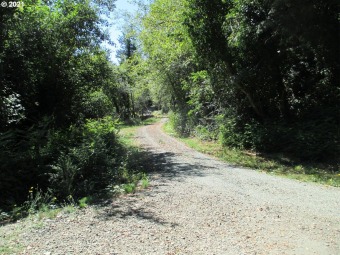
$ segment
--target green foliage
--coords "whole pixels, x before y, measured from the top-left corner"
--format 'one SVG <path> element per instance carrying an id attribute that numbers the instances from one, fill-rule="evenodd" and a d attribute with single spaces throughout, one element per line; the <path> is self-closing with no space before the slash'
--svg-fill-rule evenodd
<path id="1" fill-rule="evenodd" d="M 138 150 L 131 148 L 128 149 L 122 145 L 117 136 L 118 130 L 118 123 L 110 117 L 94 120 L 87 120 L 87 123 L 79 127 L 73 127 L 65 133 L 57 133 L 51 139 L 46 150 L 54 155 L 58 153 L 54 164 L 50 164 L 50 168 L 47 169 L 49 178 L 49 186 L 61 199 L 70 196 L 75 197 L 84 197 L 87 199 L 79 201 L 80 204 L 86 204 L 90 203 L 90 195 L 103 192 L 110 186 L 125 183 L 132 183 L 136 184 L 142 177 L 140 173 L 144 171 L 143 163 L 141 162 L 143 159 Z M 60 149 L 62 145 L 63 151 L 56 152 L 55 147 Z"/>
<path id="2" fill-rule="evenodd" d="M 24 204 L 29 188 L 39 186 L 43 195 L 49 190 L 61 201 L 70 195 L 83 196 L 102 189 L 119 175 L 115 169 L 119 163 L 119 159 L 124 152 L 116 137 L 116 125 L 114 120 L 105 116 L 114 114 L 113 107 L 117 97 L 114 73 L 106 52 L 99 47 L 107 37 L 103 31 L 104 25 L 103 20 L 106 10 L 112 10 L 114 1 L 56 1 L 25 1 L 24 8 L 2 8 L 0 14 L 1 25 L 0 32 L 0 83 L 4 85 L 0 91 L 0 194 L 0 207 L 10 210 L 15 204 Z M 38 203 L 41 199 L 38 192 L 30 204 Z M 22 207 L 30 210 L 33 204 L 29 209 L 26 205 Z"/>
<path id="3" fill-rule="evenodd" d="M 337 18 L 335 1 L 303 1 L 298 3 L 293 1 L 252 1 L 246 0 L 236 1 L 204 1 L 190 0 L 186 16 L 186 25 L 200 64 L 207 72 L 214 96 L 210 100 L 225 117 L 221 125 L 221 138 L 224 145 L 261 151 L 283 152 L 306 159 L 334 159 L 339 152 L 339 135 L 337 129 L 337 122 L 339 111 L 336 106 L 339 93 L 337 88 L 339 83 L 339 64 L 333 56 L 337 50 L 338 39 L 334 36 Z M 200 106 L 200 100 L 193 96 L 190 101 L 196 114 Z M 209 114 L 203 112 L 202 119 L 208 119 Z M 194 91 L 195 87 L 191 87 L 189 91 Z"/>
<path id="4" fill-rule="evenodd" d="M 29 191 L 29 195 L 27 200 L 23 205 L 24 212 L 28 212 L 29 214 L 33 214 L 37 212 L 38 211 L 46 211 L 48 206 L 52 209 L 55 205 L 56 199 L 53 195 L 51 190 L 48 190 L 45 192 L 38 188 L 31 187 Z"/>
<path id="5" fill-rule="evenodd" d="M 30 215 L 38 214 L 39 218 L 54 218 L 59 211 L 57 206 L 58 202 L 56 197 L 54 197 L 51 188 L 44 192 L 39 188 L 30 187 L 28 191 L 28 196 L 26 200 L 23 204 L 19 206 L 15 205 L 10 212 L 6 213 L 2 213 L 0 220 L 13 220 L 21 218 Z"/>
<path id="6" fill-rule="evenodd" d="M 89 204 L 93 203 L 93 197 L 89 196 L 81 198 L 78 202 L 80 208 L 84 208 L 88 206 Z"/>
<path id="7" fill-rule="evenodd" d="M 58 188 L 58 193 L 62 194 L 63 196 L 73 194 L 74 191 L 72 190 L 74 185 L 73 186 L 75 176 L 79 172 L 80 168 L 73 162 L 71 157 L 69 155 L 65 155 L 61 154 L 57 161 L 54 165 L 51 165 L 53 172 L 51 175 L 50 181 L 55 184 L 52 186 L 57 186 L 53 188 L 59 187 Z"/>
<path id="8" fill-rule="evenodd" d="M 247 123 L 241 127 L 235 118 L 225 118 L 220 128 L 220 142 L 226 146 L 244 149 L 248 149 L 274 153 L 281 152 L 291 156 L 303 159 L 328 160 L 336 159 L 336 155 L 339 151 L 338 137 L 336 125 L 330 118 L 328 121 L 322 120 L 311 120 L 289 124 L 282 122 L 271 122 L 262 123 L 255 121 Z"/>
<path id="9" fill-rule="evenodd" d="M 185 86 L 190 81 L 190 74 L 196 70 L 195 62 L 193 56 L 193 48 L 185 27 L 183 24 L 184 20 L 184 13 L 187 7 L 186 1 L 178 0 L 175 1 L 166 0 L 156 1 L 150 6 L 150 12 L 142 19 L 143 29 L 140 36 L 143 46 L 143 50 L 148 57 L 147 62 L 148 72 L 145 74 L 149 81 L 151 95 L 154 102 L 166 110 L 170 109 L 177 110 L 187 113 L 186 91 Z"/>
<path id="10" fill-rule="evenodd" d="M 136 185 L 133 183 L 127 183 L 129 184 L 125 184 L 122 186 L 126 194 L 127 193 L 134 193 L 136 189 Z"/>
<path id="11" fill-rule="evenodd" d="M 90 194 L 106 187 L 118 174 L 115 169 L 118 164 L 118 159 L 122 150 L 117 140 L 116 135 L 117 132 L 115 124 L 111 118 L 105 118 L 97 120 L 88 120 L 84 127 L 79 127 L 79 129 L 74 131 L 75 133 L 76 140 L 73 141 L 74 147 L 70 144 L 67 149 L 67 156 L 74 162 L 68 165 L 72 168 L 68 169 L 72 174 L 73 178 L 71 183 L 74 191 L 66 195 L 74 194 L 78 196 L 83 196 L 87 194 Z M 51 181 L 55 184 L 55 188 L 59 187 L 60 178 L 69 180 L 66 174 L 61 175 L 54 171 L 54 175 Z M 60 192 L 71 191 L 66 189 L 61 189 Z"/>
<path id="12" fill-rule="evenodd" d="M 0 186 L 5 192 L 3 198 L 12 200 L 2 200 L 9 210 L 16 202 L 21 205 L 10 215 L 24 216 L 28 213 L 41 212 L 41 216 L 54 213 L 44 210 L 52 207 L 50 206 L 76 204 L 74 200 L 79 201 L 79 206 L 84 207 L 90 203 L 94 194 L 104 194 L 113 187 L 117 185 L 127 192 L 133 192 L 136 188 L 138 181 L 142 179 L 142 187 L 148 187 L 148 178 L 140 173 L 145 172 L 145 157 L 138 149 L 122 145 L 117 136 L 118 130 L 116 121 L 109 116 L 101 119 L 89 120 L 83 125 L 72 126 L 66 130 L 53 130 L 49 129 L 44 144 L 40 144 L 38 153 L 34 154 L 36 161 L 31 162 L 26 157 L 23 162 L 30 162 L 26 169 L 30 174 L 19 176 L 10 175 L 1 180 L 5 183 L 12 178 L 16 181 L 21 179 L 23 183 L 34 185 L 39 184 L 39 191 L 30 187 L 23 189 L 17 186 L 18 197 L 14 197 L 12 192 L 6 190 L 7 186 Z M 13 169 L 18 160 L 14 158 L 11 166 L 7 160 L 9 169 Z M 33 178 L 39 174 L 44 181 L 38 182 Z M 22 197 L 28 190 L 30 195 L 28 199 Z"/>
<path id="13" fill-rule="evenodd" d="M 102 118 L 106 116 L 114 114 L 113 113 L 113 107 L 114 109 L 112 102 L 107 94 L 104 93 L 103 90 L 98 90 L 100 91 L 95 91 L 89 94 L 87 99 L 83 104 L 84 111 L 84 115 L 89 118 Z"/>
<path id="14" fill-rule="evenodd" d="M 148 177 L 145 175 L 144 175 L 141 181 L 141 187 L 144 189 L 148 188 L 150 184 L 149 181 Z"/>
<path id="15" fill-rule="evenodd" d="M 188 120 L 187 115 L 174 112 L 170 112 L 168 115 L 169 117 L 169 121 L 170 125 L 174 128 L 175 132 L 182 136 L 188 136 L 190 132 L 189 128 L 188 127 Z"/>
<path id="16" fill-rule="evenodd" d="M 192 133 L 199 138 L 203 140 L 217 140 L 218 134 L 217 129 L 216 131 L 215 126 L 216 125 L 212 126 L 197 125 Z"/>

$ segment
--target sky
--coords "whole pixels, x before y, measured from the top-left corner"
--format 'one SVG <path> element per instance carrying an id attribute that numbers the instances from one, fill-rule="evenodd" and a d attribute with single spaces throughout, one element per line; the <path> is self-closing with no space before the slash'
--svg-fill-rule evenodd
<path id="1" fill-rule="evenodd" d="M 118 40 L 118 38 L 121 34 L 120 27 L 123 22 L 123 20 L 121 16 L 124 12 L 128 12 L 132 13 L 136 11 L 138 7 L 134 4 L 132 4 L 130 0 L 117 0 L 116 3 L 116 9 L 112 16 L 113 25 L 109 30 L 109 32 L 111 39 L 115 44 L 116 45 L 112 46 L 105 44 L 105 47 L 110 49 L 111 51 L 110 59 L 115 63 L 119 63 L 115 55 L 117 50 L 120 46 Z"/>

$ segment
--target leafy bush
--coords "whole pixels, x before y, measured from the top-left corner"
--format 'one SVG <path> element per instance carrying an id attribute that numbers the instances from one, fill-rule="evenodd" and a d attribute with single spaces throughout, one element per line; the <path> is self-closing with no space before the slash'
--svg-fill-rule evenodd
<path id="1" fill-rule="evenodd" d="M 323 160 L 336 159 L 336 155 L 339 155 L 340 151 L 338 129 L 335 121 L 331 119 L 317 120 L 306 120 L 302 122 L 289 123 L 277 122 L 262 123 L 254 121 L 246 123 L 241 127 L 236 118 L 224 119 L 224 123 L 220 129 L 220 140 L 224 146 L 234 147 L 244 149 L 250 149 L 265 152 L 281 152 L 302 159 L 314 159 Z"/>
<path id="2" fill-rule="evenodd" d="M 0 191 L 1 195 L 0 200 L 0 207 L 5 208 L 24 202 L 27 197 L 27 191 L 38 184 L 41 189 L 46 190 L 47 177 L 44 174 L 44 168 L 46 168 L 46 163 L 50 161 L 50 158 L 41 154 L 42 149 L 40 149 L 46 145 L 47 130 L 50 122 L 46 119 L 25 130 L 21 129 L 12 129 L 0 134 Z"/>
<path id="3" fill-rule="evenodd" d="M 220 133 L 219 138 L 222 145 L 232 147 L 238 148 L 242 148 L 243 147 L 242 136 L 237 131 L 236 133 L 237 127 L 237 123 L 235 119 L 231 118 L 227 119 L 226 119 L 222 122 L 221 120 Z"/>
<path id="4" fill-rule="evenodd" d="M 60 196 L 74 195 L 78 197 L 97 192 L 104 188 L 120 174 L 117 172 L 119 160 L 122 156 L 122 147 L 119 143 L 116 136 L 117 133 L 116 124 L 110 117 L 97 120 L 88 120 L 86 124 L 77 129 L 73 129 L 74 134 L 70 133 L 67 135 L 77 139 L 75 141 L 69 140 L 65 151 L 60 154 L 55 163 L 51 164 L 51 170 L 49 173 L 50 179 L 49 179 L 52 189 L 57 191 Z M 64 142 L 61 146 L 65 146 Z"/>
<path id="5" fill-rule="evenodd" d="M 92 196 L 87 196 L 89 197 L 84 197 L 82 198 L 78 201 L 79 205 L 80 208 L 84 208 L 86 207 L 94 201 L 92 200 L 94 200 Z"/>
<path id="6" fill-rule="evenodd" d="M 170 112 L 168 116 L 169 116 L 169 122 L 172 127 L 174 127 L 174 128 L 176 132 L 177 133 L 182 136 L 188 136 L 190 133 L 190 129 L 188 123 L 188 118 L 186 114 L 184 113 Z"/>
<path id="7" fill-rule="evenodd" d="M 218 135 L 218 129 L 217 131 L 214 125 L 209 125 L 205 126 L 201 125 L 199 125 L 194 128 L 194 132 L 195 136 L 199 137 L 202 140 L 216 140 Z"/>
<path id="8" fill-rule="evenodd" d="M 85 124 L 71 126 L 67 129 L 58 130 L 44 125 L 33 127 L 27 131 L 12 130 L 0 135 L 0 150 L 1 167 L 0 176 L 1 208 L 9 208 L 16 204 L 22 204 L 25 200 L 29 189 L 38 185 L 43 193 L 48 190 L 61 201 L 71 195 L 77 197 L 82 197 L 104 189 L 110 182 L 119 182 L 121 174 L 119 166 L 125 159 L 126 151 L 117 139 L 116 121 L 109 117 L 96 120 L 88 120 Z"/>
<path id="9" fill-rule="evenodd" d="M 110 99 L 102 90 L 97 91 L 93 92 L 92 93 L 88 95 L 86 100 L 83 104 L 84 113 L 86 117 L 93 118 L 102 118 L 110 114 L 112 114 L 114 108 Z"/>
<path id="10" fill-rule="evenodd" d="M 141 185 L 142 188 L 144 189 L 148 188 L 150 184 L 148 176 L 144 173 L 142 176 Z"/>
<path id="11" fill-rule="evenodd" d="M 133 183 L 128 183 L 130 184 L 125 184 L 124 183 L 123 188 L 125 192 L 126 193 L 131 193 L 135 192 L 136 188 L 136 185 Z"/>

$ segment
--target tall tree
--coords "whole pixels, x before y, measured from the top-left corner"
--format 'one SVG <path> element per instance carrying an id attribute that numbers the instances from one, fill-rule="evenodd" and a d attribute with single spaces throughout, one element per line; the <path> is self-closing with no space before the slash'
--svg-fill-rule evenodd
<path id="1" fill-rule="evenodd" d="M 66 138 L 65 132 L 71 130 L 76 124 L 81 130 L 81 124 L 85 122 L 85 118 L 94 116 L 85 109 L 86 103 L 94 92 L 100 90 L 108 82 L 110 71 L 108 59 L 104 51 L 100 49 L 100 44 L 106 37 L 102 30 L 101 10 L 109 10 L 114 6 L 112 1 L 63 0 L 43 1 L 28 0 L 23 7 L 13 9 L 7 8 L 1 8 L 0 45 L 0 119 L 0 191 L 2 195 L 0 204 L 11 204 L 26 198 L 27 189 L 38 184 L 42 189 L 48 185 L 48 174 L 52 164 L 56 162 L 62 153 L 67 153 L 77 142 L 72 142 L 72 137 Z M 55 141 L 63 137 L 66 139 L 59 143 Z M 69 164 L 71 170 L 73 164 Z"/>
<path id="2" fill-rule="evenodd" d="M 213 89 L 223 103 L 226 114 L 235 119 L 237 124 L 234 132 L 255 135 L 244 139 L 257 148 L 277 149 L 297 152 L 293 145 L 295 140 L 300 145 L 308 143 L 312 150 L 304 154 L 325 154 L 325 151 L 331 152 L 331 148 L 338 150 L 337 143 L 324 142 L 326 137 L 333 137 L 332 140 L 338 141 L 336 129 L 337 113 L 336 105 L 339 95 L 339 62 L 335 60 L 339 50 L 339 38 L 336 28 L 338 26 L 336 1 L 302 1 L 298 2 L 277 0 L 265 1 L 236 0 L 232 1 L 203 1 L 189 0 L 186 23 L 197 54 L 200 58 L 200 63 L 207 69 L 210 76 Z M 323 124 L 328 130 L 321 134 L 319 129 Z M 318 144 L 323 144 L 324 152 L 316 149 Z M 287 140 L 287 130 L 291 131 Z M 293 142 L 288 146 L 287 141 Z"/>

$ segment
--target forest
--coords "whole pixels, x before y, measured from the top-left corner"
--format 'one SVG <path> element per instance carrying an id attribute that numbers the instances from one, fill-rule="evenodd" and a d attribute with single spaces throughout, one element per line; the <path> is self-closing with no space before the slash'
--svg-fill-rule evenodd
<path id="1" fill-rule="evenodd" d="M 339 100 L 340 88 L 340 38 L 337 0 L 155 0 L 147 4 L 139 1 L 139 10 L 125 22 L 120 40 L 121 47 L 117 54 L 119 64 L 112 63 L 103 42 L 110 42 L 107 17 L 115 8 L 115 0 L 26 0 L 17 8 L 0 8 L 0 210 L 10 210 L 25 202 L 31 193 L 39 191 L 61 201 L 70 197 L 79 198 L 105 190 L 111 185 L 124 183 L 128 176 L 140 172 L 139 165 L 131 161 L 129 148 L 121 142 L 119 132 L 120 124 L 136 122 L 153 108 L 169 115 L 169 122 L 180 136 L 196 136 L 203 140 L 216 141 L 226 148 L 232 148 L 265 154 L 278 154 L 305 162 L 322 162 L 338 169 L 340 150 Z"/>

